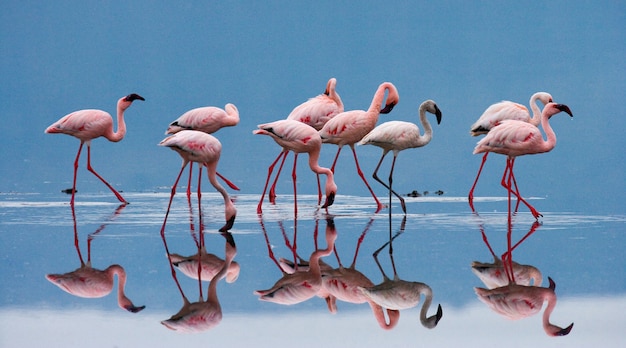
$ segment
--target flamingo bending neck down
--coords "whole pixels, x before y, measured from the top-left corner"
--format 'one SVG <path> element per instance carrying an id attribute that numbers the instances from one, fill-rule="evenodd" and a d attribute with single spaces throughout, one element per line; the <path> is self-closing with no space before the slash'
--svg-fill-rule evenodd
<path id="1" fill-rule="evenodd" d="M 541 124 L 546 134 L 546 140 L 544 140 L 540 130 L 535 126 L 526 122 L 515 120 L 509 120 L 503 121 L 498 125 L 490 130 L 485 137 L 478 142 L 474 150 L 474 154 L 489 152 L 499 153 L 507 156 L 507 162 L 501 183 L 510 193 L 515 193 L 518 199 L 529 208 L 533 216 L 537 219 L 542 215 L 519 195 L 519 192 L 513 192 L 511 185 L 511 181 L 514 176 L 513 169 L 515 158 L 518 156 L 543 153 L 551 151 L 556 146 L 556 136 L 549 123 L 549 119 L 554 115 L 564 111 L 571 116 L 573 116 L 569 107 L 563 104 L 549 103 L 542 110 Z"/>
<path id="2" fill-rule="evenodd" d="M 343 145 L 349 145 L 353 153 L 357 172 L 375 200 L 378 213 L 384 206 L 378 199 L 365 178 L 359 165 L 357 155 L 354 146 L 359 141 L 367 134 L 374 129 L 378 120 L 380 114 L 388 114 L 399 101 L 399 95 L 395 86 L 389 82 L 383 82 L 377 89 L 368 110 L 355 110 L 342 112 L 328 121 L 320 131 L 323 142 L 337 145 L 338 149 L 331 168 L 332 172 L 335 173 L 335 166 Z M 386 91 L 387 95 L 385 106 L 382 108 Z"/>
<path id="3" fill-rule="evenodd" d="M 488 133 L 491 129 L 505 120 L 517 120 L 529 123 L 535 126 L 539 125 L 541 121 L 541 112 L 536 101 L 540 101 L 544 106 L 553 101 L 551 94 L 544 92 L 537 92 L 532 95 L 529 102 L 532 112 L 532 118 L 525 106 L 511 101 L 504 101 L 494 104 L 487 108 L 479 118 L 470 128 L 470 133 L 473 137 Z M 473 201 L 475 188 L 487 158 L 489 152 L 485 152 L 476 177 L 468 195 L 468 200 L 471 208 L 474 212 Z M 516 186 L 516 194 L 519 195 Z"/>
<path id="4" fill-rule="evenodd" d="M 294 108 L 287 118 L 288 119 L 299 121 L 308 125 L 319 131 L 326 123 L 329 120 L 338 114 L 344 111 L 344 106 L 339 94 L 336 92 L 336 84 L 337 82 L 335 78 L 331 78 L 327 83 L 324 93 L 310 99 Z M 269 197 L 270 203 L 275 204 L 275 188 L 286 158 L 288 153 L 283 151 L 279 154 L 278 159 L 282 156 L 282 160 L 272 185 L 269 192 Z M 321 204 L 322 193 L 319 178 L 319 174 L 317 174 L 318 188 L 318 204 Z"/>
<path id="5" fill-rule="evenodd" d="M 206 167 L 209 180 L 212 185 L 222 196 L 224 200 L 225 225 L 219 229 L 220 233 L 230 230 L 234 223 L 237 211 L 227 192 L 219 183 L 216 178 L 217 166 L 221 153 L 222 146 L 218 139 L 211 135 L 199 131 L 191 130 L 184 130 L 162 140 L 158 145 L 168 147 L 177 152 L 183 158 L 181 169 L 172 188 L 169 203 L 162 227 L 161 233 L 163 234 L 172 202 L 174 196 L 176 192 L 176 187 L 184 169 L 189 162 L 197 162 Z M 200 186 L 201 178 L 198 178 L 198 186 Z"/>
<path id="6" fill-rule="evenodd" d="M 557 299 L 555 293 L 555 282 L 548 276 L 549 283 L 549 287 L 530 286 L 518 285 L 513 282 L 505 286 L 493 289 L 475 288 L 475 291 L 479 299 L 497 313 L 513 320 L 524 318 L 535 314 L 540 311 L 545 300 L 548 304 L 544 311 L 542 320 L 544 331 L 550 336 L 564 336 L 569 334 L 574 324 L 572 323 L 565 329 L 550 323 L 550 316 L 556 305 Z"/>
<path id="7" fill-rule="evenodd" d="M 283 148 L 283 152 L 293 151 L 295 155 L 294 164 L 292 175 L 294 194 L 294 211 L 297 213 L 296 174 L 296 169 L 297 157 L 299 153 L 308 153 L 309 157 L 309 165 L 312 171 L 318 174 L 325 174 L 327 178 L 325 187 L 326 195 L 326 200 L 322 208 L 326 208 L 333 204 L 337 189 L 332 170 L 320 166 L 318 162 L 321 150 L 322 140 L 319 133 L 312 127 L 299 121 L 291 120 L 280 120 L 273 122 L 259 125 L 257 130 L 253 131 L 253 134 L 268 135 L 278 144 Z M 280 158 L 280 156 L 268 167 L 268 174 L 261 198 L 256 209 L 258 214 L 262 214 L 262 205 L 272 172 L 277 162 Z"/>
<path id="8" fill-rule="evenodd" d="M 358 144 L 365 145 L 371 144 L 379 147 L 383 150 L 382 155 L 373 173 L 373 178 L 393 193 L 400 201 L 403 212 L 406 214 L 406 208 L 404 198 L 397 193 L 392 188 L 392 180 L 395 163 L 398 153 L 403 150 L 410 148 L 416 148 L 425 146 L 431 141 L 433 132 L 431 126 L 426 117 L 426 111 L 435 115 L 437 120 L 438 125 L 441 121 L 442 114 L 435 102 L 431 100 L 427 100 L 422 103 L 419 108 L 419 114 L 420 120 L 424 129 L 424 133 L 422 136 L 418 127 L 414 123 L 399 121 L 392 121 L 386 122 L 378 126 L 364 137 Z M 389 183 L 388 185 L 380 179 L 377 174 L 384 158 L 389 151 L 393 151 L 393 159 L 389 176 Z"/>
<path id="9" fill-rule="evenodd" d="M 111 185 L 92 168 L 90 160 L 91 144 L 91 140 L 102 136 L 113 142 L 118 142 L 123 139 L 126 133 L 126 125 L 124 119 L 124 111 L 136 100 L 146 100 L 142 97 L 133 93 L 119 99 L 117 105 L 117 121 L 118 127 L 117 131 L 113 131 L 113 121 L 110 114 L 102 110 L 88 109 L 73 112 L 65 116 L 46 128 L 45 133 L 58 133 L 67 134 L 75 137 L 80 140 L 80 145 L 74 163 L 74 171 L 72 193 L 70 204 L 74 204 L 78 163 L 83 145 L 86 144 L 88 153 L 87 162 L 87 169 L 106 185 L 114 194 L 119 201 L 123 203 L 128 203 Z"/>
<path id="10" fill-rule="evenodd" d="M 223 109 L 212 106 L 195 108 L 186 112 L 177 119 L 171 123 L 165 133 L 167 135 L 174 134 L 182 130 L 195 130 L 210 134 L 217 132 L 220 128 L 236 126 L 240 120 L 238 109 L 234 104 L 228 102 Z M 187 188 L 187 196 L 190 197 L 191 193 L 191 182 L 193 162 L 189 162 L 189 176 Z M 221 175 L 220 173 L 216 172 L 216 175 L 222 179 L 230 188 L 238 191 L 240 189 L 229 180 Z M 199 177 L 201 174 L 202 166 L 199 170 Z"/>
<path id="11" fill-rule="evenodd" d="M 145 306 L 135 306 L 129 298 L 125 295 L 124 291 L 126 280 L 126 274 L 124 268 L 116 264 L 110 266 L 104 270 L 93 269 L 90 262 L 88 262 L 72 272 L 61 274 L 47 274 L 45 278 L 66 292 L 75 296 L 86 298 L 99 298 L 107 295 L 113 290 L 114 277 L 116 274 L 118 279 L 117 298 L 119 307 L 133 313 L 137 313 L 145 308 Z"/>

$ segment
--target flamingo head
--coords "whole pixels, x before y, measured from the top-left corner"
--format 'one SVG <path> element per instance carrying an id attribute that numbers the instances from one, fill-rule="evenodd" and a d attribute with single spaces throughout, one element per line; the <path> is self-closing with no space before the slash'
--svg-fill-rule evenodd
<path id="1" fill-rule="evenodd" d="M 331 91 L 334 91 L 336 87 L 336 80 L 335 78 L 331 78 L 328 82 L 326 88 L 323 94 L 329 96 L 331 93 Z"/>
<path id="2" fill-rule="evenodd" d="M 133 101 L 138 100 L 146 101 L 145 100 L 145 99 L 139 95 L 134 93 L 133 93 L 121 98 L 118 102 L 118 108 L 125 110 L 131 105 Z"/>
<path id="3" fill-rule="evenodd" d="M 428 111 L 428 112 L 433 114 L 436 116 L 437 124 L 440 124 L 442 117 L 442 113 L 435 102 L 432 100 L 426 100 L 420 105 L 420 109 L 423 110 Z"/>
<path id="4" fill-rule="evenodd" d="M 390 113 L 395 106 L 399 101 L 399 94 L 396 88 L 393 84 L 389 82 L 385 82 L 380 86 L 385 86 L 384 87 L 388 92 L 388 93 L 385 106 L 380 110 L 381 115 L 382 114 L 386 114 Z"/>
<path id="5" fill-rule="evenodd" d="M 544 113 L 547 113 L 548 118 L 549 118 L 563 111 L 570 115 L 570 117 L 574 117 L 570 109 L 567 105 L 563 104 L 552 103 L 548 103 L 545 107 L 544 109 Z"/>
<path id="6" fill-rule="evenodd" d="M 531 99 L 531 101 L 534 96 L 535 98 L 535 99 L 540 101 L 543 105 L 546 105 L 553 102 L 553 98 L 552 97 L 549 93 L 545 92 L 536 92 Z"/>
<path id="7" fill-rule="evenodd" d="M 337 187 L 335 183 L 329 179 L 327 179 L 326 188 L 326 200 L 322 208 L 326 208 L 332 205 L 334 202 L 337 190 Z"/>

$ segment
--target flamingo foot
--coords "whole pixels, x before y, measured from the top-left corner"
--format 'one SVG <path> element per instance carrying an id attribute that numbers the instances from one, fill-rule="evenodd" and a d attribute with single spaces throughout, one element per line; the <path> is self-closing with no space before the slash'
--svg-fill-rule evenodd
<path id="1" fill-rule="evenodd" d="M 387 205 L 380 203 L 382 202 L 377 202 L 377 208 L 375 212 L 376 213 L 378 213 L 383 209 L 387 208 Z"/>

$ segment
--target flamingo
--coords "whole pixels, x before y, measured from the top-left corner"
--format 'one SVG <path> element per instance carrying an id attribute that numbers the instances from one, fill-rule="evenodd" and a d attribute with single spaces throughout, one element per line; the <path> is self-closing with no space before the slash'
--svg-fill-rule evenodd
<path id="1" fill-rule="evenodd" d="M 74 206 L 71 205 L 74 228 L 74 243 L 80 260 L 81 266 L 76 270 L 62 274 L 47 274 L 46 279 L 68 293 L 72 295 L 84 298 L 100 298 L 106 296 L 113 290 L 114 276 L 118 277 L 117 299 L 119 307 L 132 313 L 136 313 L 144 309 L 146 306 L 135 306 L 130 299 L 126 296 L 124 291 L 127 277 L 126 273 L 123 267 L 117 264 L 112 265 L 103 270 L 93 268 L 91 264 L 91 242 L 95 235 L 101 232 L 107 226 L 103 223 L 96 231 L 89 235 L 88 242 L 88 255 L 87 262 L 84 261 L 79 247 L 77 226 Z M 111 219 L 117 216 L 126 205 L 122 204 L 116 210 Z"/>
<path id="2" fill-rule="evenodd" d="M 346 302 L 355 304 L 368 303 L 376 320 L 380 327 L 386 330 L 391 330 L 397 325 L 400 315 L 400 311 L 388 309 L 386 310 L 389 322 L 386 321 L 383 308 L 363 294 L 360 288 L 366 288 L 373 287 L 374 283 L 362 273 L 356 269 L 356 262 L 361 243 L 372 224 L 374 220 L 371 218 L 364 231 L 358 239 L 352 264 L 347 268 L 342 265 L 338 256 L 339 267 L 334 269 L 332 268 L 322 269 L 322 283 L 323 287 L 331 298 Z M 335 253 L 337 254 L 336 244 L 335 246 Z"/>
<path id="3" fill-rule="evenodd" d="M 554 115 L 563 111 L 573 117 L 571 110 L 566 104 L 547 103 L 543 110 L 541 117 L 541 124 L 546 134 L 547 140 L 544 140 L 540 130 L 535 126 L 527 122 L 515 120 L 509 120 L 503 121 L 498 125 L 490 130 L 485 137 L 478 142 L 474 150 L 474 154 L 489 152 L 499 153 L 507 156 L 507 162 L 501 184 L 511 193 L 513 193 L 510 181 L 514 176 L 513 171 L 514 161 L 517 156 L 543 153 L 551 151 L 556 146 L 556 136 L 549 123 L 549 119 Z M 518 192 L 516 194 L 519 200 L 528 206 L 533 216 L 537 219 L 542 215 L 533 207 L 521 197 Z M 508 184 L 506 179 L 508 174 Z"/>
<path id="4" fill-rule="evenodd" d="M 177 185 L 184 169 L 189 162 L 197 162 L 207 167 L 207 173 L 210 182 L 217 191 L 223 196 L 225 208 L 225 216 L 226 224 L 218 231 L 223 232 L 230 230 L 234 223 L 236 216 L 236 209 L 227 192 L 219 183 L 216 178 L 217 165 L 220 157 L 222 146 L 218 139 L 211 135 L 203 132 L 192 130 L 184 130 L 162 140 L 158 145 L 168 147 L 177 152 L 182 158 L 182 165 L 180 171 L 172 188 L 168 206 L 161 232 L 163 234 L 170 209 L 176 190 Z M 200 186 L 201 177 L 197 186 Z"/>
<path id="5" fill-rule="evenodd" d="M 236 126 L 240 121 L 238 109 L 234 104 L 228 102 L 223 109 L 212 106 L 195 108 L 186 112 L 177 119 L 171 123 L 165 133 L 167 135 L 174 134 L 182 130 L 197 130 L 209 134 L 214 133 L 224 127 Z M 216 173 L 228 186 L 235 190 L 239 190 L 239 188 L 220 174 Z M 191 161 L 189 171 L 189 179 L 187 189 L 187 196 L 190 196 L 191 179 L 193 164 Z M 201 176 L 201 167 L 199 173 Z"/>
<path id="6" fill-rule="evenodd" d="M 128 203 L 110 184 L 93 169 L 90 162 L 91 144 L 91 140 L 102 136 L 113 142 L 118 142 L 122 140 L 126 133 L 126 125 L 124 121 L 124 111 L 136 100 L 146 100 L 142 97 L 133 93 L 119 99 L 117 103 L 117 119 L 118 127 L 117 131 L 113 131 L 113 121 L 110 114 L 102 110 L 86 109 L 73 112 L 65 116 L 46 128 L 45 133 L 61 133 L 73 136 L 80 140 L 80 145 L 74 163 L 74 173 L 71 199 L 70 204 L 74 204 L 76 188 L 76 181 L 79 157 L 84 144 L 87 144 L 87 169 L 91 172 L 107 186 L 114 194 L 119 201 L 123 203 Z"/>
<path id="7" fill-rule="evenodd" d="M 360 291 L 368 298 L 372 301 L 385 308 L 393 310 L 401 310 L 411 308 L 417 306 L 420 300 L 421 295 L 424 294 L 424 300 L 420 313 L 420 323 L 426 328 L 430 329 L 435 328 L 443 315 L 441 304 L 438 306 L 436 314 L 429 317 L 426 316 L 431 305 L 433 296 L 432 289 L 426 283 L 406 281 L 399 278 L 396 271 L 391 243 L 395 238 L 403 232 L 406 221 L 406 215 L 403 219 L 400 231 L 392 238 L 373 253 L 374 258 L 382 274 L 384 279 L 382 283 L 371 287 L 359 287 Z M 378 254 L 386 245 L 390 245 L 390 256 L 394 274 L 394 278 L 390 279 L 384 271 L 378 259 Z"/>
<path id="8" fill-rule="evenodd" d="M 550 336 L 564 336 L 568 334 L 573 327 L 573 323 L 566 328 L 562 328 L 549 322 L 550 316 L 556 305 L 557 299 L 555 293 L 555 282 L 548 276 L 549 287 L 529 286 L 520 285 L 512 282 L 505 286 L 492 289 L 475 288 L 475 291 L 480 301 L 489 306 L 493 311 L 510 319 L 515 320 L 531 316 L 539 312 L 546 300 L 548 304 L 543 314 L 543 327 L 545 332 Z"/>
<path id="9" fill-rule="evenodd" d="M 217 293 L 217 283 L 226 275 L 231 264 L 237 252 L 235 242 L 230 232 L 221 232 L 226 239 L 225 248 L 225 260 L 219 272 L 214 275 L 210 280 L 206 302 L 201 295 L 199 301 L 191 303 L 189 301 L 181 290 L 181 294 L 183 299 L 183 307 L 175 314 L 168 319 L 161 322 L 161 324 L 172 330 L 184 333 L 190 333 L 206 331 L 214 327 L 220 323 L 222 319 L 222 312 Z M 178 288 L 181 289 L 179 283 Z"/>
<path id="10" fill-rule="evenodd" d="M 358 142 L 367 134 L 374 129 L 378 120 L 379 114 L 388 114 L 399 101 L 399 95 L 395 86 L 389 82 L 383 82 L 378 88 L 367 111 L 359 110 L 346 111 L 339 114 L 328 121 L 320 131 L 323 142 L 338 145 L 338 149 L 331 170 L 334 173 L 337 160 L 343 146 L 348 144 L 352 150 L 358 174 L 361 178 L 374 198 L 377 205 L 376 213 L 381 210 L 384 206 L 377 198 L 364 176 L 360 168 L 354 146 L 354 144 Z M 381 109 L 386 91 L 388 94 L 386 100 L 385 107 Z"/>
<path id="11" fill-rule="evenodd" d="M 324 93 L 310 99 L 294 108 L 288 116 L 287 119 L 299 121 L 308 125 L 319 131 L 323 127 L 326 122 L 336 115 L 344 111 L 343 103 L 340 97 L 336 90 L 336 84 L 337 82 L 335 78 L 331 78 L 327 83 Z M 275 188 L 284 163 L 288 153 L 286 152 L 281 152 L 278 157 L 282 157 L 282 161 L 269 192 L 269 198 L 271 203 L 275 203 Z M 319 182 L 319 175 L 317 175 L 318 185 L 318 204 L 321 204 L 321 190 Z"/>
<path id="12" fill-rule="evenodd" d="M 541 121 L 541 111 L 537 104 L 538 99 L 544 106 L 553 101 L 551 95 L 546 92 L 537 92 L 532 95 L 529 102 L 533 115 L 531 116 L 525 106 L 511 101 L 502 101 L 488 107 L 475 123 L 470 128 L 470 133 L 473 137 L 488 133 L 491 129 L 505 120 L 517 120 L 530 123 L 535 126 L 539 125 Z M 468 200 L 473 211 L 473 193 L 487 158 L 489 152 L 485 152 L 477 174 L 471 189 L 468 195 Z"/>
<path id="13" fill-rule="evenodd" d="M 294 164 L 292 175 L 294 190 L 294 209 L 297 213 L 296 194 L 296 167 L 297 157 L 299 153 L 308 153 L 309 157 L 309 165 L 312 171 L 318 174 L 324 174 L 327 176 L 325 188 L 326 196 L 326 200 L 322 208 L 326 208 L 333 204 L 337 189 L 332 170 L 319 165 L 318 161 L 322 144 L 322 140 L 319 133 L 312 127 L 301 122 L 293 120 L 281 120 L 270 123 L 259 125 L 257 130 L 253 131 L 253 134 L 269 135 L 278 144 L 283 148 L 283 152 L 293 151 L 295 155 Z M 268 174 L 263 192 L 257 207 L 257 214 L 262 214 L 262 204 L 269 181 L 275 165 L 281 156 L 278 156 L 268 169 Z"/>
<path id="14" fill-rule="evenodd" d="M 328 218 L 325 236 L 327 245 L 326 249 L 316 249 L 311 255 L 309 259 L 309 267 L 307 271 L 297 271 L 290 274 L 283 271 L 283 277 L 278 280 L 270 289 L 264 290 L 258 290 L 254 292 L 261 300 L 286 305 L 291 305 L 303 302 L 317 295 L 322 287 L 322 280 L 320 263 L 320 259 L 332 253 L 337 235 L 334 224 L 331 219 Z"/>
<path id="15" fill-rule="evenodd" d="M 364 137 L 358 144 L 365 145 L 371 144 L 379 147 L 383 150 L 382 155 L 373 173 L 373 178 L 393 193 L 400 201 L 403 212 L 406 214 L 406 208 L 404 198 L 391 189 L 393 172 L 397 156 L 400 151 L 410 148 L 416 148 L 425 146 L 432 140 L 432 128 L 426 117 L 426 111 L 435 115 L 438 125 L 441 121 L 442 113 L 435 102 L 431 100 L 426 100 L 419 106 L 419 117 L 425 133 L 421 135 L 418 126 L 412 123 L 400 121 L 392 121 L 386 122 L 378 126 Z M 384 158 L 389 151 L 393 151 L 393 159 L 389 176 L 389 185 L 380 180 L 377 173 Z"/>

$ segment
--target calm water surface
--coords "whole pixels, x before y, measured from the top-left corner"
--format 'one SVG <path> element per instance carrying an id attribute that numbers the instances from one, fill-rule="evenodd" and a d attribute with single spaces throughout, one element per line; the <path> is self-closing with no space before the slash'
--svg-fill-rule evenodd
<path id="1" fill-rule="evenodd" d="M 232 232 L 238 251 L 234 260 L 241 266 L 236 282 L 218 281 L 217 293 L 223 316 L 214 328 L 203 333 L 184 335 L 169 330 L 159 323 L 180 310 L 184 302 L 171 272 L 160 231 L 167 206 L 170 191 L 124 194 L 131 204 L 121 208 L 107 195 L 78 195 L 74 221 L 68 195 L 8 194 L 0 195 L 0 233 L 4 282 L 0 286 L 1 346 L 31 345 L 78 346 L 158 346 L 206 343 L 265 346 L 339 346 L 348 343 L 362 346 L 432 344 L 450 346 L 473 342 L 489 346 L 515 341 L 514 345 L 559 346 L 585 346 L 601 340 L 604 346 L 617 346 L 626 339 L 624 334 L 626 299 L 625 215 L 586 215 L 563 211 L 544 211 L 536 230 L 513 251 L 513 260 L 521 264 L 534 266 L 542 272 L 544 286 L 548 286 L 548 276 L 555 281 L 558 302 L 549 320 L 562 328 L 573 322 L 575 327 L 567 337 L 549 338 L 542 329 L 541 313 L 519 320 L 507 320 L 478 300 L 473 287 L 486 287 L 470 268 L 471 261 L 494 262 L 489 246 L 498 257 L 507 250 L 508 213 L 506 197 L 478 197 L 475 204 L 479 214 L 472 214 L 464 198 L 432 195 L 407 199 L 408 213 L 404 225 L 400 207 L 394 202 L 391 217 L 386 209 L 375 215 L 372 197 L 340 196 L 328 211 L 317 209 L 315 196 L 299 196 L 297 219 L 294 215 L 292 197 L 279 194 L 276 205 L 265 205 L 261 218 L 255 213 L 259 195 L 235 195 L 238 215 Z M 318 296 L 291 306 L 260 301 L 253 291 L 270 288 L 283 274 L 268 254 L 268 244 L 275 258 L 294 259 L 294 253 L 307 260 L 314 250 L 327 248 L 325 234 L 331 229 L 336 233 L 335 252 L 322 260 L 333 267 L 348 267 L 356 260 L 354 267 L 377 285 L 384 279 L 371 254 L 387 242 L 390 234 L 404 231 L 393 240 L 393 255 L 398 278 L 428 284 L 433 292 L 433 304 L 427 314 L 432 316 L 440 303 L 444 314 L 436 329 L 429 330 L 420 325 L 418 308 L 402 310 L 397 326 L 388 332 L 379 327 L 368 305 L 337 301 L 337 314 L 329 313 L 325 301 Z M 223 224 L 223 204 L 220 196 L 207 192 L 202 195 L 202 224 L 199 219 L 196 195 L 191 196 L 191 209 L 183 192 L 176 195 L 165 231 L 165 242 L 172 253 L 191 255 L 197 253 L 198 234 L 202 229 L 207 252 L 224 259 L 225 240 L 217 231 Z M 134 314 L 118 308 L 115 291 L 102 298 L 83 298 L 70 295 L 47 280 L 45 274 L 70 272 L 79 267 L 81 257 L 95 268 L 104 269 L 113 264 L 121 264 L 127 275 L 125 293 L 136 306 L 145 305 L 144 311 Z M 512 218 L 511 233 L 513 244 L 533 229 L 534 218 L 523 208 Z M 177 271 L 177 278 L 186 297 L 196 303 L 202 290 L 205 299 L 209 282 L 199 283 Z M 388 247 L 377 256 L 387 276 L 394 276 Z M 546 200 L 533 199 L 537 207 L 550 206 Z M 29 328 L 38 327 L 36 335 Z"/>

